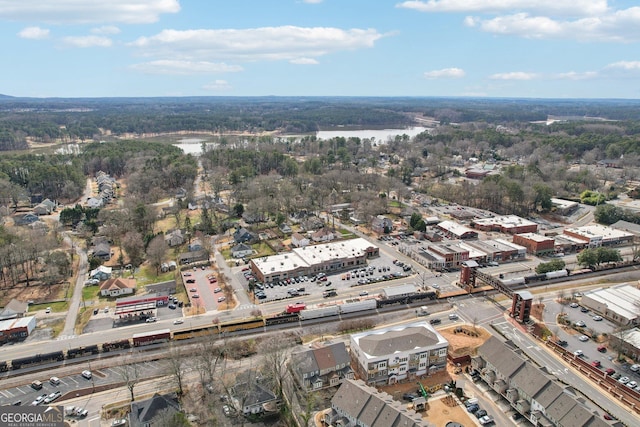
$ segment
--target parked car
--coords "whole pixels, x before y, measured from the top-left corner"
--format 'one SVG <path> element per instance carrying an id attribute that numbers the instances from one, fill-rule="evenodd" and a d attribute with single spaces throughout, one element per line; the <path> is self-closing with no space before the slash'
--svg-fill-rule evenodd
<path id="1" fill-rule="evenodd" d="M 577 350 L 573 352 L 574 355 L 578 357 L 582 357 L 584 355 L 582 350 Z"/>
<path id="2" fill-rule="evenodd" d="M 218 287 L 219 288 L 215 288 L 214 290 L 214 293 L 217 293 L 222 292 L 222 289 Z"/>
<path id="3" fill-rule="evenodd" d="M 217 301 L 219 303 L 223 302 L 227 299 L 223 296 L 222 296 L 218 298 Z"/>
<path id="4" fill-rule="evenodd" d="M 31 402 L 31 406 L 36 406 L 42 403 L 48 396 L 46 393 L 39 396 L 33 401 Z"/>
<path id="5" fill-rule="evenodd" d="M 157 318 L 152 316 L 153 317 L 150 317 L 146 319 L 146 323 L 152 323 L 157 321 Z"/>
<path id="6" fill-rule="evenodd" d="M 622 376 L 622 377 L 618 379 L 618 383 L 619 382 L 622 384 L 627 384 L 630 380 L 630 378 L 626 376 Z"/>
<path id="7" fill-rule="evenodd" d="M 596 368 L 601 368 L 601 362 L 597 360 L 595 360 L 591 362 L 591 366 L 595 367 Z"/>
<path id="8" fill-rule="evenodd" d="M 592 319 L 595 321 L 601 321 L 604 319 L 601 316 L 597 315 L 595 317 L 594 315 Z"/>
<path id="9" fill-rule="evenodd" d="M 418 394 L 412 393 L 404 393 L 402 397 L 404 401 L 405 400 L 408 401 L 412 401 L 420 396 L 416 395 Z"/>
<path id="10" fill-rule="evenodd" d="M 581 335 L 578 339 L 580 340 L 578 341 L 585 342 L 589 341 L 589 337 L 585 335 Z"/>
<path id="11" fill-rule="evenodd" d="M 466 408 L 469 413 L 474 413 L 480 410 L 479 405 L 475 404 L 474 405 L 470 405 Z"/>
<path id="12" fill-rule="evenodd" d="M 92 372 L 88 370 L 83 370 L 81 374 L 84 378 L 89 380 L 92 379 Z"/>
<path id="13" fill-rule="evenodd" d="M 187 278 L 186 283 L 190 283 L 189 284 L 195 283 L 195 279 L 191 278 L 192 279 L 188 279 Z"/>
<path id="14" fill-rule="evenodd" d="M 630 381 L 625 385 L 630 388 L 634 388 L 638 385 L 637 382 L 632 380 L 633 381 Z"/>
<path id="15" fill-rule="evenodd" d="M 430 324 L 439 324 L 441 323 L 441 319 L 437 318 L 435 318 L 430 320 Z"/>
<path id="16" fill-rule="evenodd" d="M 195 293 L 197 294 L 193 294 L 192 297 L 193 298 L 195 299 L 200 298 L 199 294 Z"/>
<path id="17" fill-rule="evenodd" d="M 60 380 L 58 377 L 52 376 L 49 381 L 51 385 L 52 385 L 56 386 L 60 384 L 61 381 Z"/>
<path id="18" fill-rule="evenodd" d="M 611 375 L 615 374 L 615 370 L 611 368 L 607 368 L 605 371 L 605 373 L 609 376 L 613 376 Z"/>
<path id="19" fill-rule="evenodd" d="M 585 322 L 580 320 L 580 321 L 575 322 L 575 326 L 580 327 L 584 327 L 586 326 Z"/>
<path id="20" fill-rule="evenodd" d="M 487 415 L 487 411 L 483 409 L 480 409 L 474 414 L 478 419 L 482 417 Z"/>
<path id="21" fill-rule="evenodd" d="M 60 397 L 61 397 L 61 392 L 59 391 L 55 391 L 47 396 L 43 401 L 43 403 L 48 404 L 56 400 Z"/>
<path id="22" fill-rule="evenodd" d="M 575 303 L 571 303 L 570 306 L 572 308 L 578 308 L 579 306 L 579 304 L 574 302 Z"/>
<path id="23" fill-rule="evenodd" d="M 631 371 L 636 372 L 640 371 L 640 365 L 638 364 L 633 364 L 630 368 Z"/>

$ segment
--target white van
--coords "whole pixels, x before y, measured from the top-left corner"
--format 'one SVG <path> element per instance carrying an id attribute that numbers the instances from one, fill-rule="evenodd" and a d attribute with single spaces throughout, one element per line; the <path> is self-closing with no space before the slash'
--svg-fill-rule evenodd
<path id="1" fill-rule="evenodd" d="M 52 385 L 56 386 L 60 384 L 60 382 L 61 382 L 59 378 L 54 376 L 55 377 L 51 377 L 49 381 L 51 385 Z"/>
<path id="2" fill-rule="evenodd" d="M 89 380 L 92 379 L 92 375 L 91 371 L 87 370 L 83 370 L 81 374 L 84 378 Z"/>
<path id="3" fill-rule="evenodd" d="M 465 401 L 465 405 L 468 407 L 472 405 L 478 405 L 479 403 L 479 402 L 478 398 L 471 398 Z"/>
<path id="4" fill-rule="evenodd" d="M 459 318 L 457 314 L 453 313 L 452 313 L 448 315 L 450 321 L 451 320 L 458 320 L 458 318 Z"/>

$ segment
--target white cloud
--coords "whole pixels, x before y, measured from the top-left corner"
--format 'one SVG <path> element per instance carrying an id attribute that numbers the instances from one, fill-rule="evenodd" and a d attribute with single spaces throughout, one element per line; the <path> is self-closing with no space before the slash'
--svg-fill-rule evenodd
<path id="1" fill-rule="evenodd" d="M 520 80 L 520 81 L 536 79 L 538 75 L 534 73 L 520 72 L 510 72 L 506 73 L 499 73 L 491 75 L 489 78 L 493 80 Z"/>
<path id="2" fill-rule="evenodd" d="M 230 72 L 238 72 L 243 70 L 242 66 L 230 65 L 223 63 L 215 63 L 203 61 L 164 60 L 158 60 L 132 65 L 131 68 L 147 74 L 160 74 L 179 75 L 202 74 L 206 74 Z"/>
<path id="3" fill-rule="evenodd" d="M 535 39 L 565 39 L 582 41 L 611 42 L 631 42 L 640 41 L 640 7 L 630 7 L 626 9 L 616 8 L 606 0 L 424 0 L 420 1 L 405 1 L 396 6 L 425 12 L 440 13 L 446 12 L 480 14 L 480 16 L 468 16 L 464 18 L 464 24 L 489 33 Z"/>
<path id="4" fill-rule="evenodd" d="M 303 0 L 304 3 L 313 4 L 317 4 L 322 3 L 323 0 Z"/>
<path id="5" fill-rule="evenodd" d="M 73 36 L 65 37 L 62 39 L 65 44 L 71 46 L 80 48 L 97 47 L 109 47 L 113 44 L 111 39 L 104 37 L 93 35 L 89 35 L 87 36 Z"/>
<path id="6" fill-rule="evenodd" d="M 26 39 L 45 39 L 49 37 L 50 31 L 49 29 L 45 29 L 38 27 L 26 27 L 16 34 L 20 37 Z"/>
<path id="7" fill-rule="evenodd" d="M 428 79 L 453 78 L 461 78 L 465 76 L 465 71 L 459 68 L 444 68 L 446 69 L 435 70 L 429 71 L 424 73 L 424 77 Z"/>
<path id="8" fill-rule="evenodd" d="M 215 80 L 214 82 L 207 84 L 203 86 L 203 89 L 215 91 L 226 91 L 232 89 L 232 86 L 225 80 Z"/>
<path id="9" fill-rule="evenodd" d="M 211 60 L 228 59 L 252 61 L 263 60 L 293 60 L 301 58 L 314 58 L 334 52 L 373 47 L 375 42 L 385 36 L 372 29 L 355 29 L 343 30 L 338 28 L 282 26 L 245 29 L 208 29 L 186 30 L 164 30 L 153 36 L 140 38 L 129 45 L 140 48 L 141 55 L 190 60 Z"/>
<path id="10" fill-rule="evenodd" d="M 92 34 L 105 35 L 113 35 L 118 34 L 122 31 L 116 26 L 102 26 L 100 27 L 90 29 Z"/>
<path id="11" fill-rule="evenodd" d="M 149 23 L 158 21 L 160 14 L 177 13 L 180 9 L 179 0 L 23 0 L 19 1 L 13 0 L 0 0 L 0 19 L 17 21 L 42 22 L 59 24 L 66 23 L 86 23 L 117 22 L 130 24 L 137 23 Z"/>
<path id="12" fill-rule="evenodd" d="M 302 57 L 304 58 L 296 58 L 289 61 L 291 63 L 301 65 L 315 65 L 320 63 L 316 60 L 312 58 L 306 58 Z"/>
<path id="13" fill-rule="evenodd" d="M 459 12 L 492 13 L 520 11 L 557 15 L 574 16 L 586 16 L 603 14 L 608 11 L 607 0 L 426 0 L 420 1 L 416 0 L 399 3 L 397 7 L 416 10 L 423 12 Z"/>
<path id="14" fill-rule="evenodd" d="M 640 71 L 640 61 L 620 61 L 608 65 L 604 68 L 611 69 L 615 69 L 627 71 Z"/>
<path id="15" fill-rule="evenodd" d="M 599 76 L 598 72 L 593 71 L 581 72 L 575 72 L 571 71 L 571 72 L 560 73 L 555 75 L 556 76 L 552 76 L 557 79 L 576 80 L 584 80 L 596 78 Z"/>

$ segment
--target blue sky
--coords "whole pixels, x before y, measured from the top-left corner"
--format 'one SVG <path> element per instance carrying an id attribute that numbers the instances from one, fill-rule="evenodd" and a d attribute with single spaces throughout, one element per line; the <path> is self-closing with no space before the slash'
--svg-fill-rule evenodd
<path id="1" fill-rule="evenodd" d="M 0 46 L 4 55 L 0 71 L 0 93 L 15 96 L 46 97 L 189 96 L 465 96 L 551 98 L 640 98 L 640 3 L 628 0 L 188 0 L 0 0 Z"/>

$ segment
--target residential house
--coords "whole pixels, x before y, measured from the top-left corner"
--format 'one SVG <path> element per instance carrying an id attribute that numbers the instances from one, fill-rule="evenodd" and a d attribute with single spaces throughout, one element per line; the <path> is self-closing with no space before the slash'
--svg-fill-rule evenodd
<path id="1" fill-rule="evenodd" d="M 111 256 L 111 251 L 110 246 L 107 242 L 102 242 L 96 245 L 95 245 L 91 251 L 91 253 L 94 257 L 99 258 L 105 261 L 106 261 L 110 260 Z"/>
<path id="2" fill-rule="evenodd" d="M 34 207 L 33 210 L 34 214 L 41 216 L 44 215 L 48 215 L 52 213 L 53 209 L 49 204 L 46 204 L 43 202 Z"/>
<path id="3" fill-rule="evenodd" d="M 289 234 L 293 231 L 291 227 L 286 223 L 282 223 L 279 227 L 280 231 L 285 234 Z"/>
<path id="4" fill-rule="evenodd" d="M 448 341 L 434 329 L 432 325 L 425 321 L 384 328 L 351 335 L 350 344 L 352 362 L 359 377 L 365 379 L 368 384 L 393 384 L 406 379 L 412 381 L 425 375 L 430 375 L 445 369 L 448 346 Z"/>
<path id="5" fill-rule="evenodd" d="M 264 222 L 268 219 L 267 218 L 264 214 L 260 213 L 248 212 L 244 212 L 243 216 L 242 214 L 242 219 L 248 224 L 253 224 L 257 223 Z"/>
<path id="6" fill-rule="evenodd" d="M 203 246 L 201 240 L 196 238 L 188 245 L 188 251 L 191 252 L 199 251 L 203 250 Z"/>
<path id="7" fill-rule="evenodd" d="M 233 235 L 234 241 L 237 243 L 245 243 L 250 241 L 254 239 L 254 237 L 246 228 L 242 227 L 236 230 Z"/>
<path id="8" fill-rule="evenodd" d="M 298 233 L 293 233 L 291 236 L 291 242 L 294 247 L 298 247 L 298 248 L 307 246 L 310 244 L 310 240 L 302 235 Z"/>
<path id="9" fill-rule="evenodd" d="M 104 200 L 101 198 L 95 197 L 91 197 L 86 201 L 86 206 L 93 209 L 100 208 L 104 206 Z"/>
<path id="10" fill-rule="evenodd" d="M 209 253 L 203 250 L 200 251 L 196 251 L 183 253 L 178 256 L 178 261 L 180 265 L 201 261 L 209 261 Z"/>
<path id="11" fill-rule="evenodd" d="M 382 215 L 378 215 L 378 216 L 372 219 L 371 228 L 375 233 L 382 234 L 386 234 L 390 233 L 393 229 L 393 224 L 392 220 Z"/>
<path id="12" fill-rule="evenodd" d="M 0 312 L 0 320 L 12 319 L 24 317 L 28 310 L 28 303 L 19 301 L 15 299 L 11 299 L 7 304 Z"/>
<path id="13" fill-rule="evenodd" d="M 574 427 L 605 427 L 609 425 L 602 417 L 583 404 L 582 400 L 573 389 L 555 381 L 545 368 L 539 368 L 523 357 L 518 349 L 510 341 L 504 342 L 492 336 L 482 345 L 478 349 L 478 354 L 472 358 L 471 364 L 472 368 L 480 372 L 480 377 L 496 392 L 505 398 L 513 408 L 523 415 L 535 425 L 543 426 Z"/>
<path id="14" fill-rule="evenodd" d="M 252 248 L 248 245 L 244 243 L 240 243 L 232 247 L 231 251 L 232 257 L 237 258 L 244 258 L 244 257 L 252 255 L 254 252 Z"/>
<path id="15" fill-rule="evenodd" d="M 335 233 L 329 229 L 325 227 L 317 231 L 313 233 L 312 232 L 311 239 L 315 242 L 329 242 L 335 239 Z"/>
<path id="16" fill-rule="evenodd" d="M 363 381 L 347 379 L 343 382 L 331 401 L 331 411 L 325 413 L 323 421 L 327 427 L 350 427 L 354 426 L 369 427 L 432 427 L 433 425 L 405 405 L 395 400 L 388 394 L 366 385 Z"/>
<path id="17" fill-rule="evenodd" d="M 294 377 L 302 389 L 308 392 L 328 387 L 337 386 L 342 383 L 345 379 L 354 379 L 354 373 L 350 366 L 350 357 L 345 345 L 343 342 L 340 342 L 317 347 L 292 354 L 291 359 L 290 368 Z"/>
<path id="18" fill-rule="evenodd" d="M 171 418 L 177 415 L 181 410 L 176 394 L 160 395 L 156 393 L 149 399 L 131 402 L 131 410 L 129 416 L 129 425 L 132 427 L 149 427 L 170 425 Z"/>
<path id="19" fill-rule="evenodd" d="M 33 213 L 28 213 L 26 214 L 18 215 L 14 216 L 14 221 L 15 225 L 20 226 L 28 225 L 33 223 L 37 221 L 39 221 L 39 219 L 37 215 Z"/>
<path id="20" fill-rule="evenodd" d="M 111 267 L 101 266 L 103 265 L 99 266 L 95 269 L 90 271 L 89 278 L 90 279 L 95 279 L 97 280 L 102 281 L 106 280 L 110 278 L 112 273 L 112 269 Z"/>
<path id="21" fill-rule="evenodd" d="M 185 240 L 185 238 L 182 232 L 182 230 L 178 229 L 172 231 L 165 234 L 165 241 L 169 247 L 173 247 L 178 246 L 183 244 Z"/>
<path id="22" fill-rule="evenodd" d="M 277 412 L 280 403 L 275 394 L 265 386 L 260 384 L 257 380 L 253 379 L 249 381 L 240 383 L 233 386 L 230 394 L 232 399 L 233 405 L 236 409 L 244 415 L 259 414 L 267 414 Z"/>
<path id="23" fill-rule="evenodd" d="M 316 216 L 310 216 L 300 222 L 301 229 L 304 231 L 312 231 L 317 230 L 324 227 L 325 225 L 324 221 L 320 218 Z"/>
<path id="24" fill-rule="evenodd" d="M 136 286 L 136 279 L 111 278 L 106 280 L 101 283 L 99 288 L 101 296 L 117 297 L 121 295 L 129 295 L 134 293 Z"/>

